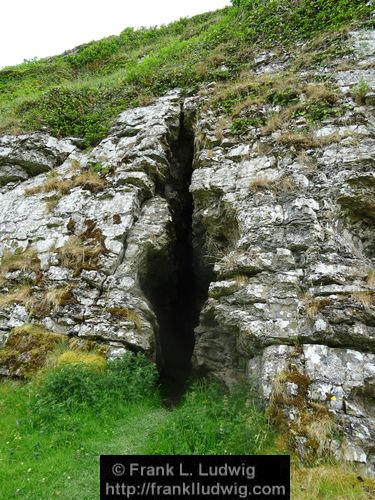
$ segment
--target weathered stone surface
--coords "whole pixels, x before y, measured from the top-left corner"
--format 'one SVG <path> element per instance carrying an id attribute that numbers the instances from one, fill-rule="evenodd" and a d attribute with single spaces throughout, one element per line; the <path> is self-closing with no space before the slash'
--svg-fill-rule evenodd
<path id="1" fill-rule="evenodd" d="M 306 406 L 301 406 L 298 396 L 301 387 L 301 380 L 296 374 L 301 374 L 307 383 L 307 391 L 306 398 L 308 402 L 327 408 L 327 415 L 333 419 L 345 438 L 339 441 L 331 440 L 329 446 L 337 456 L 367 465 L 370 470 L 374 463 L 375 426 L 373 416 L 374 406 L 375 354 L 346 349 L 338 349 L 316 344 L 305 344 L 300 347 L 293 347 L 284 345 L 267 347 L 260 356 L 254 357 L 249 361 L 247 369 L 248 376 L 254 381 L 265 400 L 272 403 L 274 398 L 280 410 L 285 412 L 287 418 L 293 411 L 294 420 L 305 420 Z M 301 430 L 304 436 L 308 438 L 308 426 Z M 290 395 L 290 380 L 296 380 Z M 292 396 L 287 399 L 280 399 L 281 395 Z"/>
<path id="2" fill-rule="evenodd" d="M 58 140 L 46 134 L 40 133 L 16 136 L 6 136 L 0 137 L 0 185 L 4 185 L 13 181 L 23 181 L 29 177 L 48 171 L 61 164 L 76 148 L 69 140 Z"/>
<path id="3" fill-rule="evenodd" d="M 178 135 L 180 124 L 180 101 L 177 93 L 172 93 L 152 106 L 123 113 L 113 127 L 111 135 L 89 154 L 81 153 L 67 141 L 59 141 L 43 134 L 17 137 L 4 137 L 1 141 L 1 158 L 16 165 L 22 164 L 33 175 L 40 174 L 4 193 L 0 200 L 0 251 L 3 256 L 3 298 L 18 288 L 28 271 L 26 257 L 24 266 L 22 259 L 31 249 L 37 253 L 38 263 L 34 280 L 27 299 L 18 299 L 3 306 L 0 321 L 3 332 L 30 321 L 39 322 L 52 331 L 106 342 L 117 351 L 121 348 L 141 350 L 154 357 L 156 325 L 155 315 L 139 284 L 138 276 L 149 252 L 162 252 L 169 245 L 171 216 L 166 199 L 155 195 L 155 183 L 161 183 L 169 171 L 169 145 Z M 60 194 L 58 184 L 88 172 L 91 164 L 110 169 L 103 177 L 106 186 L 95 193 L 87 189 L 83 182 Z M 20 252 L 21 264 L 16 272 L 9 272 L 5 262 L 13 252 Z M 48 297 L 48 292 L 61 290 L 69 287 L 69 299 L 61 303 Z M 35 191 L 49 180 L 60 178 L 54 190 L 39 193 Z M 39 173 L 54 168 L 54 177 Z M 85 252 L 92 256 L 85 261 Z M 77 248 L 69 249 L 72 242 Z M 49 207 L 48 200 L 55 200 Z"/>
<path id="4" fill-rule="evenodd" d="M 347 109 L 337 116 L 327 119 L 313 131 L 316 138 L 333 137 L 332 143 L 323 141 L 301 153 L 297 147 L 279 144 L 280 131 L 262 138 L 255 126 L 239 144 L 226 143 L 226 135 L 217 143 L 210 141 L 219 118 L 213 110 L 198 118 L 196 132 L 202 145 L 196 154 L 191 187 L 195 206 L 194 220 L 205 247 L 202 258 L 217 277 L 209 286 L 209 296 L 203 307 L 196 333 L 194 363 L 198 370 L 211 373 L 231 384 L 243 371 L 244 365 L 272 411 L 276 399 L 289 425 L 297 448 L 303 456 L 313 440 L 318 452 L 328 447 L 338 456 L 366 464 L 368 474 L 374 474 L 375 417 L 374 412 L 375 328 L 374 251 L 374 114 L 369 101 L 365 106 L 354 102 L 355 90 L 363 76 L 371 91 L 375 86 L 373 70 L 360 69 L 363 63 L 373 58 L 374 33 L 366 31 L 352 33 L 353 70 L 336 72 L 334 67 L 326 69 L 341 88 Z M 345 436 L 342 444 L 328 438 L 325 443 L 317 443 L 307 430 L 295 423 L 307 414 L 311 422 L 321 420 L 328 430 L 332 419 Z M 268 65 L 273 56 L 265 54 L 258 61 L 259 66 Z M 303 76 L 313 81 L 317 70 Z"/>

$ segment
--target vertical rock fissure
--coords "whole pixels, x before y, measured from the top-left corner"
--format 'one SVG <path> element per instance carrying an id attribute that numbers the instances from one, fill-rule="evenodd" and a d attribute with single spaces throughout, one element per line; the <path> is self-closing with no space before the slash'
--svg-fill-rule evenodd
<path id="1" fill-rule="evenodd" d="M 198 297 L 203 295 L 197 291 L 196 274 L 194 270 L 194 261 L 192 235 L 193 198 L 189 190 L 191 180 L 194 149 L 194 134 L 185 128 L 183 110 L 181 111 L 178 137 L 170 140 L 169 172 L 165 183 L 158 188 L 158 194 L 168 201 L 172 222 L 169 232 L 169 245 L 161 251 L 152 250 L 148 253 L 144 276 L 140 280 L 140 285 L 151 304 L 157 318 L 158 330 L 156 337 L 157 343 L 157 363 L 160 375 L 160 380 L 167 400 L 171 403 L 178 401 L 183 392 L 191 372 L 191 359 L 194 347 L 194 328 L 198 322 L 200 305 Z"/>

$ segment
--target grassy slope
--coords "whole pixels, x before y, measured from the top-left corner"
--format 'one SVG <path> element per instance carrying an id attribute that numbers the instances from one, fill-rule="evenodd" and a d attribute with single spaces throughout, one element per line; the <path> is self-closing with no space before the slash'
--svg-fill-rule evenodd
<path id="1" fill-rule="evenodd" d="M 171 412 L 164 409 L 154 391 L 129 402 L 108 396 L 108 389 L 100 385 L 100 379 L 105 380 L 105 372 L 88 372 L 77 367 L 72 371 L 47 370 L 47 374 L 36 380 L 25 384 L 10 382 L 0 382 L 0 475 L 1 481 L 0 498 L 50 499 L 56 496 L 69 499 L 97 498 L 99 480 L 98 461 L 99 454 L 218 453 L 265 452 L 273 447 L 274 435 L 264 415 L 255 404 L 250 407 L 247 393 L 225 396 L 219 387 L 204 384 L 190 390 L 184 403 L 177 409 Z M 44 400 L 41 408 L 40 402 L 46 395 L 46 388 L 52 391 L 48 407 Z M 67 384 L 68 390 L 65 394 L 61 391 L 61 381 Z M 137 388 L 142 390 L 142 377 L 138 377 Z M 116 386 L 122 380 L 115 378 Z"/>
<path id="2" fill-rule="evenodd" d="M 1 382 L 0 390 L 0 499 L 23 498 L 29 500 L 45 500 L 53 498 L 88 500 L 98 499 L 99 481 L 99 466 L 98 459 L 100 454 L 126 454 L 163 453 L 187 453 L 186 444 L 194 442 L 203 448 L 195 452 L 207 453 L 210 446 L 215 446 L 218 453 L 224 453 L 225 439 L 219 444 L 218 440 L 204 443 L 202 437 L 213 436 L 216 420 L 208 417 L 206 413 L 224 402 L 216 400 L 213 406 L 205 404 L 207 393 L 196 394 L 192 391 L 185 402 L 172 412 L 166 410 L 154 401 L 143 401 L 116 409 L 104 408 L 99 412 L 78 411 L 74 416 L 65 415 L 65 425 L 49 429 L 37 426 L 32 429 L 26 423 L 29 413 L 29 387 L 9 382 Z M 373 481 L 359 478 L 355 470 L 347 466 L 327 464 L 312 468 L 304 468 L 295 463 L 292 467 L 292 498 L 343 499 L 366 499 L 375 494 L 375 485 Z M 272 436 L 264 422 L 259 425 L 262 415 L 253 411 L 249 439 L 255 453 L 283 453 L 282 449 L 275 447 Z M 261 432 L 264 439 L 256 451 L 254 443 Z M 230 415 L 226 424 L 230 426 L 234 415 Z M 203 432 L 199 429 L 200 424 L 204 426 Z"/>
<path id="3" fill-rule="evenodd" d="M 28 391 L 26 387 L 3 383 L 0 386 L 0 498 L 9 499 L 19 497 L 36 500 L 49 499 L 56 497 L 70 499 L 93 499 L 98 497 L 99 482 L 98 465 L 99 454 L 142 454 L 144 443 L 148 436 L 166 417 L 166 411 L 159 407 L 145 402 L 123 407 L 121 413 L 117 415 L 106 412 L 106 416 L 83 412 L 77 413 L 74 419 L 67 418 L 67 427 L 45 432 L 39 427 L 32 429 L 25 427 L 22 421 L 28 416 Z"/>
<path id="4" fill-rule="evenodd" d="M 238 0 L 239 7 L 232 7 L 182 20 L 160 28 L 136 30 L 127 28 L 120 35 L 87 44 L 60 56 L 26 63 L 0 71 L 0 133 L 35 130 L 45 127 L 53 134 L 60 136 L 74 135 L 84 137 L 87 146 L 97 143 L 106 133 L 111 120 L 122 110 L 128 107 L 150 102 L 155 97 L 174 87 L 180 87 L 188 94 L 195 93 L 202 82 L 229 80 L 236 78 L 243 70 L 251 70 L 254 53 L 265 47 L 270 47 L 274 50 L 283 50 L 299 41 L 313 38 L 323 32 L 339 28 L 369 15 L 371 7 L 361 0 L 270 0 L 265 3 L 257 0 Z"/>

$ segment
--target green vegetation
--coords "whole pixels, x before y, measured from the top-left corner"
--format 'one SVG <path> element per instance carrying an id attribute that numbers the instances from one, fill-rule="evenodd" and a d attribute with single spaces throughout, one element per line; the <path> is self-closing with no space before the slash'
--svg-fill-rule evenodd
<path id="1" fill-rule="evenodd" d="M 369 85 L 362 77 L 359 82 L 354 88 L 354 97 L 355 101 L 359 104 L 365 104 L 366 98 L 367 95 L 370 89 Z"/>
<path id="2" fill-rule="evenodd" d="M 179 86 L 185 94 L 195 93 L 202 82 L 233 80 L 244 70 L 252 70 L 254 50 L 270 47 L 274 50 L 290 47 L 297 41 L 312 39 L 320 34 L 341 28 L 357 20 L 366 19 L 373 8 L 361 0 L 270 0 L 235 0 L 232 7 L 186 19 L 158 28 L 134 30 L 128 27 L 119 35 L 83 45 L 66 54 L 42 60 L 34 60 L 0 71 L 0 133 L 28 131 L 45 127 L 56 136 L 74 135 L 84 137 L 86 146 L 94 145 L 106 135 L 110 122 L 121 111 L 129 107 L 149 103 L 153 98 Z M 295 98 L 289 92 L 273 95 L 272 102 L 286 104 Z M 243 133 L 244 122 L 234 125 L 234 133 Z M 313 116 L 324 116 L 326 111 L 312 109 Z"/>
<path id="3" fill-rule="evenodd" d="M 267 33 L 267 42 L 285 43 L 285 40 L 293 40 L 304 37 L 308 38 L 323 31 L 336 29 L 355 18 L 369 13 L 372 7 L 360 0 L 267 0 L 232 0 L 233 5 L 239 9 L 241 17 L 248 22 L 248 35 L 257 40 L 263 41 L 264 33 Z"/>
<path id="4" fill-rule="evenodd" d="M 140 355 L 130 354 L 104 365 L 98 354 L 89 354 L 75 350 L 58 354 L 55 363 L 26 384 L 7 381 L 0 382 L 0 460 L 1 492 L 3 498 L 24 498 L 47 500 L 57 497 L 72 500 L 98 498 L 99 482 L 99 465 L 98 458 L 100 454 L 193 453 L 285 453 L 286 449 L 266 420 L 256 401 L 242 385 L 230 395 L 217 384 L 201 381 L 193 384 L 178 407 L 169 411 L 162 407 L 157 385 L 155 366 Z M 358 472 L 348 466 L 327 463 L 313 468 L 303 467 L 292 457 L 292 498 L 369 498 L 375 491 L 374 481 L 358 477 Z"/>
<path id="5" fill-rule="evenodd" d="M 274 443 L 274 433 L 269 425 L 265 416 L 254 397 L 249 396 L 249 388 L 245 386 L 236 387 L 230 394 L 225 394 L 220 386 L 206 381 L 199 381 L 192 386 L 180 406 L 169 415 L 164 424 L 152 435 L 147 447 L 147 453 L 156 454 L 252 454 L 265 453 Z"/>
<path id="6" fill-rule="evenodd" d="M 0 383 L 0 472 L 2 479 L 2 493 L 6 499 L 14 497 L 48 499 L 57 496 L 68 499 L 97 498 L 99 481 L 98 456 L 102 453 L 163 453 L 173 449 L 177 452 L 200 453 L 232 453 L 238 451 L 259 453 L 268 451 L 273 444 L 274 434 L 254 400 L 242 389 L 230 395 L 218 386 L 207 382 L 193 385 L 180 406 L 171 412 L 163 409 L 158 391 L 155 365 L 146 360 L 142 355 L 128 354 L 104 366 L 98 356 L 74 350 L 59 354 L 54 364 L 41 372 L 30 382 L 23 384 L 7 381 Z"/>
<path id="7" fill-rule="evenodd" d="M 68 499 L 98 498 L 98 457 L 100 453 L 142 453 L 142 441 L 164 415 L 165 411 L 161 407 L 155 386 L 156 376 L 155 367 L 143 357 L 129 354 L 104 368 L 81 355 L 81 362 L 63 363 L 43 371 L 33 381 L 23 384 L 8 381 L 0 382 L 0 469 L 2 498 L 20 498 L 50 499 L 56 496 Z"/>
<path id="8" fill-rule="evenodd" d="M 157 373 L 155 365 L 150 362 L 142 355 L 125 354 L 122 358 L 114 360 L 104 368 L 96 356 L 84 354 L 80 356 L 72 355 L 68 350 L 69 356 L 63 355 L 58 358 L 57 366 L 42 373 L 38 377 L 30 403 L 31 418 L 45 425 L 56 424 L 63 414 L 76 415 L 83 411 L 95 411 L 99 412 L 116 404 L 129 404 L 146 398 L 158 400 L 156 386 Z M 61 357 L 65 359 L 61 364 Z"/>
<path id="9" fill-rule="evenodd" d="M 257 117 L 252 117 L 254 118 L 238 118 L 234 119 L 230 128 L 231 133 L 234 135 L 240 135 L 245 132 L 246 132 L 249 127 L 257 127 L 261 125 L 262 123 L 261 119 Z"/>
<path id="10" fill-rule="evenodd" d="M 263 134 L 269 134 L 278 129 L 286 129 L 294 119 L 301 117 L 305 118 L 306 124 L 310 126 L 340 113 L 339 98 L 337 91 L 333 86 L 327 83 L 303 82 L 295 67 L 285 71 L 271 75 L 265 74 L 257 75 L 244 72 L 231 81 L 218 84 L 209 101 L 210 105 L 216 107 L 222 112 L 231 117 L 232 121 L 230 128 L 231 134 L 240 135 L 247 133 L 250 127 L 262 127 Z M 268 107 L 269 111 L 265 112 Z"/>

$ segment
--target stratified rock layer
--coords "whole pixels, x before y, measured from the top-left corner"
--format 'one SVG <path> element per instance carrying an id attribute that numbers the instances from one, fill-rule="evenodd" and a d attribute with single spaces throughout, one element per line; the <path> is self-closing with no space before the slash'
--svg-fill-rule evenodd
<path id="1" fill-rule="evenodd" d="M 373 70 L 368 70 L 367 95 L 359 105 L 353 99 L 363 68 L 373 61 L 374 36 L 372 32 L 351 33 L 355 49 L 350 70 L 337 71 L 336 66 L 301 75 L 308 82 L 327 75 L 340 87 L 342 112 L 318 125 L 307 133 L 306 121 L 298 116 L 293 123 L 294 135 L 288 135 L 277 130 L 268 135 L 261 129 L 253 127 L 242 143 L 237 143 L 217 125 L 220 117 L 212 110 L 198 119 L 196 134 L 200 139 L 196 154 L 191 188 L 195 204 L 195 220 L 205 227 L 205 250 L 207 265 L 212 261 L 217 279 L 209 285 L 209 297 L 203 308 L 196 336 L 194 363 L 200 371 L 213 373 L 230 383 L 240 375 L 244 368 L 268 403 L 270 416 L 289 430 L 294 444 L 306 457 L 310 450 L 322 454 L 329 449 L 338 456 L 367 464 L 368 470 L 374 475 L 375 429 L 374 407 L 375 395 L 374 197 L 375 193 L 374 157 L 375 144 L 374 111 L 370 97 L 375 84 Z M 344 434 L 344 440 L 332 439 L 337 425 Z"/>
<path id="2" fill-rule="evenodd" d="M 106 342 L 114 348 L 128 348 L 141 350 L 153 356 L 155 352 L 156 317 L 139 286 L 138 277 L 150 253 L 168 253 L 172 233 L 171 216 L 167 201 L 155 192 L 155 186 L 162 185 L 168 175 L 169 163 L 169 143 L 177 139 L 180 125 L 180 101 L 176 93 L 159 100 L 154 106 L 131 110 L 120 115 L 109 136 L 89 154 L 82 153 L 67 140 L 59 140 L 40 134 L 2 138 L 0 151 L 8 166 L 40 164 L 39 172 L 56 167 L 52 174 L 39 175 L 17 185 L 10 184 L 0 199 L 1 250 L 8 260 L 11 253 L 19 254 L 22 262 L 22 252 L 35 248 L 40 263 L 37 270 L 3 265 L 3 297 L 7 297 L 28 280 L 33 284 L 27 301 L 18 300 L 3 307 L 1 315 L 1 329 L 4 337 L 10 329 L 31 320 L 40 322 L 52 331 Z M 59 304 L 47 293 L 70 289 L 70 299 Z M 99 181 L 98 187 L 89 182 L 92 176 Z M 47 185 L 51 180 L 56 181 L 52 188 Z M 5 153 L 9 143 L 13 149 Z M 60 192 L 65 182 L 68 187 Z"/>

